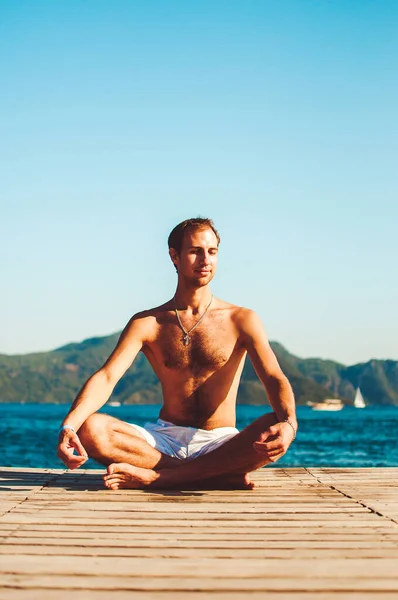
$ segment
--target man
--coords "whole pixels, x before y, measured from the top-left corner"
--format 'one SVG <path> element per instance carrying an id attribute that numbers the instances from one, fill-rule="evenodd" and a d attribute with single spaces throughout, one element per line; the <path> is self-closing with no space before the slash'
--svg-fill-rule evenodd
<path id="1" fill-rule="evenodd" d="M 252 488 L 248 473 L 281 457 L 294 439 L 297 428 L 294 397 L 290 384 L 282 372 L 268 341 L 259 317 L 252 311 L 213 297 L 209 285 L 216 271 L 220 238 L 211 219 L 196 218 L 185 221 L 175 227 L 169 237 L 169 254 L 179 276 L 174 298 L 162 305 L 134 315 L 122 333 L 115 349 L 102 368 L 87 381 L 79 393 L 62 425 L 59 436 L 58 455 L 70 469 L 79 468 L 90 456 L 108 467 L 104 481 L 107 488 L 152 488 L 163 489 L 181 487 Z M 163 395 L 163 404 L 158 422 L 140 427 L 97 412 L 108 400 L 116 384 L 132 363 L 140 350 L 145 354 L 161 383 Z M 274 412 L 264 415 L 240 432 L 235 427 L 236 395 L 246 355 L 248 354 L 260 379 L 265 387 Z"/>

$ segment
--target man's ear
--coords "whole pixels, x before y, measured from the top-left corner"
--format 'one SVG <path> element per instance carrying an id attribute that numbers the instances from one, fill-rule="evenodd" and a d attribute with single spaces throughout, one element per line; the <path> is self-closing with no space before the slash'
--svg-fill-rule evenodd
<path id="1" fill-rule="evenodd" d="M 170 248 L 169 251 L 169 255 L 173 263 L 177 270 L 177 268 L 178 254 L 176 250 L 174 248 Z"/>

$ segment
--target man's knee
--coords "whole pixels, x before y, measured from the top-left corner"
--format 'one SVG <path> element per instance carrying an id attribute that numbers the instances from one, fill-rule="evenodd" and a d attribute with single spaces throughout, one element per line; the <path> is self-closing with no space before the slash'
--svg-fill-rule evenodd
<path id="1" fill-rule="evenodd" d="M 109 416 L 96 413 L 87 418 L 78 431 L 78 435 L 83 444 L 92 445 L 98 443 L 104 444 L 111 438 L 111 426 Z"/>

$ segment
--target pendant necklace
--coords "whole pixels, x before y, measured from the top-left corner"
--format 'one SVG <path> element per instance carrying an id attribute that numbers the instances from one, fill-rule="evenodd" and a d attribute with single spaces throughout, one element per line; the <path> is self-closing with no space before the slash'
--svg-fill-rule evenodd
<path id="1" fill-rule="evenodd" d="M 175 297 L 173 298 L 174 302 L 175 311 L 176 315 L 179 325 L 182 330 L 184 334 L 183 339 L 183 344 L 187 347 L 190 343 L 191 339 L 189 334 L 197 327 L 204 317 L 208 311 L 213 300 L 213 295 L 208 305 L 203 313 L 195 324 L 188 330 L 185 329 L 180 319 L 179 313 L 177 309 L 176 304 Z"/>

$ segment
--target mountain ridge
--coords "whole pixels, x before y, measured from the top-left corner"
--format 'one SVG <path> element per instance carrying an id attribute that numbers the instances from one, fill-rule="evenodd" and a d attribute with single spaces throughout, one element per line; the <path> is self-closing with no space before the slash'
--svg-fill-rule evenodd
<path id="1" fill-rule="evenodd" d="M 0 402 L 42 402 L 71 403 L 84 382 L 107 360 L 117 342 L 120 332 L 113 334 L 88 338 L 80 342 L 72 342 L 49 351 L 15 355 L 0 354 Z M 329 397 L 340 397 L 347 404 L 352 404 L 356 387 L 360 386 L 366 403 L 370 405 L 398 405 L 398 361 L 372 359 L 366 362 L 348 366 L 335 361 L 316 358 L 303 359 L 292 354 L 279 342 L 272 341 L 271 345 L 284 372 L 292 385 L 298 405 L 310 402 L 321 402 Z M 132 365 L 115 387 L 111 399 L 124 404 L 152 404 L 161 402 L 161 386 L 144 355 L 140 352 Z M 264 388 L 258 378 L 250 361 L 246 359 L 238 392 L 238 402 L 249 404 L 264 404 L 268 402 Z"/>

